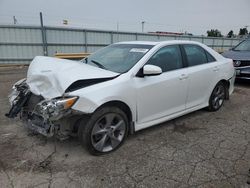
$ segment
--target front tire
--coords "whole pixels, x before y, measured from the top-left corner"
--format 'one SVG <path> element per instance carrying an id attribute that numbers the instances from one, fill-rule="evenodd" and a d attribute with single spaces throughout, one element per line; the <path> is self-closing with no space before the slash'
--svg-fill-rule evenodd
<path id="1" fill-rule="evenodd" d="M 215 87 L 210 97 L 209 102 L 208 110 L 211 111 L 216 111 L 220 109 L 223 104 L 225 100 L 226 94 L 226 88 L 222 82 L 219 82 Z"/>
<path id="2" fill-rule="evenodd" d="M 104 107 L 97 110 L 90 118 L 87 122 L 85 121 L 81 122 L 78 131 L 78 137 L 82 144 L 91 154 L 95 155 L 99 155 L 108 153 L 113 151 L 119 148 L 123 143 L 128 133 L 128 127 L 129 123 L 126 114 L 120 109 L 116 107 Z"/>

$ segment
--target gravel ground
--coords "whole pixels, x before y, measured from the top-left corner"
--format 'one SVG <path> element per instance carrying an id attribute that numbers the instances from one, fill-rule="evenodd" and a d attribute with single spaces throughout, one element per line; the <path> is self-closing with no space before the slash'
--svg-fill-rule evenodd
<path id="1" fill-rule="evenodd" d="M 91 156 L 81 147 L 76 138 L 71 138 L 65 141 L 59 141 L 32 134 L 17 121 L 8 119 L 3 116 L 10 108 L 6 97 L 12 83 L 26 75 L 26 68 L 1 68 L 0 73 L 0 127 L 0 187 L 91 187 L 210 187 L 219 187 L 224 188 L 237 187 L 250 187 L 247 183 L 247 174 L 250 167 L 250 82 L 237 84 L 235 91 L 231 97 L 218 112 L 213 113 L 202 110 L 193 113 L 139 132 L 129 137 L 123 146 L 115 152 L 108 155 L 97 157 Z"/>

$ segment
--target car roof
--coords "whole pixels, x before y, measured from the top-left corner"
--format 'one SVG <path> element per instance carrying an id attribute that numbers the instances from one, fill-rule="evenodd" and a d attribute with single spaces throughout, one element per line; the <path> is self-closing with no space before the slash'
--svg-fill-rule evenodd
<path id="1" fill-rule="evenodd" d="M 201 43 L 193 41 L 179 40 L 171 40 L 167 41 L 160 41 L 156 42 L 152 41 L 132 41 L 120 42 L 116 44 L 130 44 L 145 45 L 154 45 L 152 46 L 160 45 L 164 45 L 179 44 L 198 44 L 200 45 Z"/>
<path id="2" fill-rule="evenodd" d="M 224 57 L 219 54 L 215 51 L 206 45 L 199 42 L 194 41 L 180 40 L 171 40 L 167 41 L 160 41 L 156 42 L 148 41 L 136 41 L 120 42 L 115 44 L 129 44 L 146 45 L 151 45 L 155 47 L 153 48 L 158 48 L 169 45 L 180 44 L 193 44 L 198 45 L 205 49 L 211 54 L 218 60 L 224 58 Z"/>

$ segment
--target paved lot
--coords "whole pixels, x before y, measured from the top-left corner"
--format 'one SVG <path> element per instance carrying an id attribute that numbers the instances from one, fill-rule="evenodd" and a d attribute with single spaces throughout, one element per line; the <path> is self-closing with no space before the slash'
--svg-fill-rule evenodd
<path id="1" fill-rule="evenodd" d="M 16 80 L 25 76 L 26 70 L 20 68 L 13 70 L 0 70 L 0 142 L 0 187 L 115 187 L 220 187 L 226 188 L 235 187 L 247 187 L 247 173 L 250 166 L 250 82 L 237 85 L 234 93 L 219 112 L 212 113 L 202 110 L 139 132 L 129 137 L 123 146 L 115 152 L 106 156 L 96 157 L 89 155 L 79 144 L 75 138 L 62 142 L 36 135 L 30 133 L 17 122 L 5 118 L 4 114 L 9 108 L 6 96 L 11 85 Z"/>

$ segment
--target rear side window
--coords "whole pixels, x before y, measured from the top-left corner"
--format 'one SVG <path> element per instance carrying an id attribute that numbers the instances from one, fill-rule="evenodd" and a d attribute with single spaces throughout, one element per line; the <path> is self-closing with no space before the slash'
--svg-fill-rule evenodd
<path id="1" fill-rule="evenodd" d="M 206 51 L 207 59 L 208 62 L 215 62 L 216 60 L 211 54 Z"/>
<path id="2" fill-rule="evenodd" d="M 147 63 L 148 64 L 159 66 L 162 70 L 162 72 L 165 72 L 178 69 L 183 67 L 182 60 L 181 51 L 179 45 L 172 45 L 161 48 L 159 51 L 158 51 L 151 57 Z"/>
<path id="3" fill-rule="evenodd" d="M 204 49 L 196 45 L 185 45 L 183 46 L 187 57 L 188 65 L 189 66 L 194 66 L 203 64 L 208 62 L 207 60 L 207 56 Z"/>

